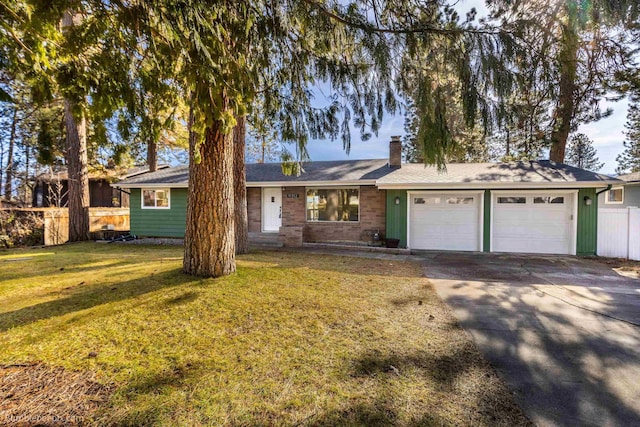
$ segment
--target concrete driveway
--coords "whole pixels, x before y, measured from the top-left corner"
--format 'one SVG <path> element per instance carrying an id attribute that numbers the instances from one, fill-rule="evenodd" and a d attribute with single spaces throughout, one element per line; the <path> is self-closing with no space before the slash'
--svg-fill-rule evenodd
<path id="1" fill-rule="evenodd" d="M 576 257 L 528 256 L 490 254 L 425 253 L 420 255 L 426 275 L 435 286 L 439 294 L 451 307 L 462 325 L 472 336 L 475 342 L 516 394 L 516 400 L 537 425 L 561 425 L 628 426 L 640 424 L 640 280 L 622 277 L 600 262 Z"/>

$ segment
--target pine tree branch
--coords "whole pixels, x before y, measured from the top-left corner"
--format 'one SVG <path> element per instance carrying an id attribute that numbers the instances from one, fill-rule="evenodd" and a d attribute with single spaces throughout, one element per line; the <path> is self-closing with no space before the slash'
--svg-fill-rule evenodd
<path id="1" fill-rule="evenodd" d="M 11 27 L 7 26 L 6 26 L 4 22 L 2 22 L 2 26 L 16 43 L 23 49 L 30 54 L 33 54 L 33 51 L 26 46 L 20 39 Z"/>
<path id="2" fill-rule="evenodd" d="M 369 33 L 402 34 L 434 34 L 451 36 L 464 34 L 487 35 L 494 35 L 509 34 L 511 33 L 500 29 L 482 29 L 464 28 L 450 29 L 429 27 L 403 28 L 395 28 L 381 27 L 366 23 L 352 21 L 327 9 L 322 5 L 312 0 L 302 0 L 306 3 L 317 10 L 322 14 L 331 19 L 349 27 L 360 29 Z"/>

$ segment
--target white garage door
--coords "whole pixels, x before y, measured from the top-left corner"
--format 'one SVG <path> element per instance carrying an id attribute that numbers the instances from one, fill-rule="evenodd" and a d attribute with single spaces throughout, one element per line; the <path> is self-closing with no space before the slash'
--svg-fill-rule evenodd
<path id="1" fill-rule="evenodd" d="M 413 249 L 436 250 L 446 250 L 477 251 L 481 250 L 479 237 L 480 229 L 480 194 L 457 194 L 411 193 L 409 199 L 410 206 L 409 247 Z"/>
<path id="2" fill-rule="evenodd" d="M 492 234 L 492 252 L 512 252 L 558 254 L 573 254 L 574 229 L 573 225 L 574 193 L 515 193 L 505 194 L 495 193 L 493 197 Z"/>

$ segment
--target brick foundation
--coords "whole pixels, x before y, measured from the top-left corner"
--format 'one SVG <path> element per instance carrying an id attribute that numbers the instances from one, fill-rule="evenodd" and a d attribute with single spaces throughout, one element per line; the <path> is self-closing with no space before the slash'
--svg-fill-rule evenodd
<path id="1" fill-rule="evenodd" d="M 303 226 L 284 226 L 280 228 L 279 239 L 283 246 L 288 247 L 303 247 Z"/>

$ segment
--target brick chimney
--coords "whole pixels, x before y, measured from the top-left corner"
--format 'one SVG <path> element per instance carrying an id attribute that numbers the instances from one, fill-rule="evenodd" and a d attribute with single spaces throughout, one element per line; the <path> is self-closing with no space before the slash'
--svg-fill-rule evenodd
<path id="1" fill-rule="evenodd" d="M 401 136 L 392 136 L 389 146 L 389 166 L 392 168 L 400 168 L 402 159 L 401 140 Z"/>

